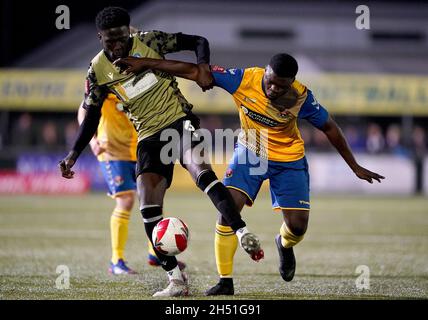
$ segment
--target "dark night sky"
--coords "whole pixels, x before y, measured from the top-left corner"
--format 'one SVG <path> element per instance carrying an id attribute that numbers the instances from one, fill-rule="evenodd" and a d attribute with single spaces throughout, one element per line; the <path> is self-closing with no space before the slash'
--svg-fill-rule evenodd
<path id="1" fill-rule="evenodd" d="M 84 1 L 56 0 L 31 1 L 27 0 L 21 1 L 13 0 L 0 0 L 0 41 L 1 45 L 0 56 L 0 66 L 6 67 L 30 50 L 39 46 L 53 37 L 61 34 L 65 30 L 58 30 L 55 26 L 55 21 L 58 16 L 55 12 L 57 5 L 67 5 L 70 9 L 70 21 L 71 27 L 76 24 L 82 21 L 93 23 L 96 13 L 104 7 L 111 5 L 120 6 L 129 10 L 147 1 L 139 0 L 124 0 L 118 1 L 98 0 L 94 1 L 90 0 Z"/>
<path id="2" fill-rule="evenodd" d="M 66 31 L 56 29 L 55 25 L 55 21 L 57 17 L 55 10 L 58 5 L 67 5 L 70 9 L 70 13 L 71 27 L 79 22 L 84 21 L 94 23 L 96 13 L 104 7 L 111 5 L 120 6 L 130 10 L 146 2 L 155 1 L 155 0 L 90 0 L 83 1 L 59 0 L 45 0 L 41 1 L 19 0 L 0 0 L 0 42 L 1 46 L 0 55 L 0 67 L 7 67 L 14 61 L 20 58 L 32 49 L 36 48 L 53 37 L 59 35 Z M 371 0 L 366 3 L 379 2 L 399 2 L 399 0 Z M 239 2 L 244 0 L 215 0 L 220 3 L 224 1 L 228 2 L 233 1 Z M 413 0 L 410 2 L 423 2 L 427 0 Z M 268 0 L 281 2 L 285 0 Z M 245 0 L 257 2 L 261 0 Z M 300 0 L 287 0 L 291 2 Z"/>

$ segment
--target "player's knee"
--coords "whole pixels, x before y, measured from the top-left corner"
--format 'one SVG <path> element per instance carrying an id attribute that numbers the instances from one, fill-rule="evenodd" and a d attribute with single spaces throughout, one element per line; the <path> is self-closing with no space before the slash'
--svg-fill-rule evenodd
<path id="1" fill-rule="evenodd" d="M 281 227 L 280 230 L 281 239 L 282 244 L 285 248 L 289 248 L 294 246 L 303 240 L 306 229 L 301 229 L 295 228 L 292 232 L 290 226 L 289 226 L 284 222 Z M 298 231 L 300 233 L 298 235 L 297 233 Z M 294 230 L 298 230 L 296 231 L 296 234 Z"/>
<path id="2" fill-rule="evenodd" d="M 302 224 L 292 225 L 288 226 L 289 229 L 294 235 L 299 236 L 303 236 L 306 232 L 307 228 L 307 224 L 305 223 L 300 223 Z"/>
<path id="3" fill-rule="evenodd" d="M 212 167 L 208 164 L 204 163 L 191 163 L 187 164 L 182 164 L 182 165 L 190 174 L 195 182 L 199 181 L 198 180 L 198 177 L 203 173 L 207 171 L 212 171 Z"/>
<path id="4" fill-rule="evenodd" d="M 303 236 L 306 232 L 308 224 L 309 216 L 309 210 L 287 210 L 284 214 L 284 221 L 286 221 L 286 226 L 291 233 L 297 236 Z"/>
<path id="5" fill-rule="evenodd" d="M 155 204 L 162 205 L 165 192 L 167 187 L 167 183 L 165 178 L 158 176 L 154 178 L 148 177 L 145 179 L 141 179 L 140 176 L 137 179 L 137 188 L 140 206 L 145 205 Z"/>
<path id="6" fill-rule="evenodd" d="M 135 194 L 132 192 L 128 193 L 127 193 L 119 195 L 116 198 L 116 203 L 119 208 L 129 211 L 131 211 L 133 207 L 135 198 Z"/>

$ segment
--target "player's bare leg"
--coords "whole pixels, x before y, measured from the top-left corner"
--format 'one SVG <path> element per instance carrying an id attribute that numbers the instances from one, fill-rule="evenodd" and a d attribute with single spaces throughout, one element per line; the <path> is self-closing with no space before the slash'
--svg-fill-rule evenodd
<path id="1" fill-rule="evenodd" d="M 279 271 L 283 279 L 288 282 L 292 280 L 294 276 L 296 267 L 296 262 L 293 247 L 302 240 L 307 229 L 309 217 L 309 210 L 298 210 L 282 209 L 284 222 L 280 230 L 280 234 L 276 236 L 275 241 L 278 251 L 280 260 L 279 267 Z"/>
<path id="2" fill-rule="evenodd" d="M 140 210 L 143 217 L 146 233 L 148 238 L 152 243 L 152 233 L 155 226 L 163 217 L 162 209 L 164 197 L 167 187 L 167 182 L 164 177 L 155 173 L 147 172 L 137 176 L 137 189 L 140 201 Z M 160 297 L 183 296 L 188 295 L 187 276 L 182 272 L 178 266 L 177 259 L 173 256 L 166 256 L 155 250 L 157 256 L 161 262 L 163 268 L 167 273 L 169 280 L 169 285 L 163 290 L 159 291 L 154 294 L 155 297 Z"/>
<path id="3" fill-rule="evenodd" d="M 219 214 L 216 228 L 215 241 L 215 251 L 217 270 L 220 278 L 218 283 L 205 292 L 206 295 L 234 295 L 233 272 L 233 261 L 237 246 L 238 239 L 236 235 L 226 233 L 231 230 L 224 218 Z M 247 196 L 241 192 L 233 189 L 229 189 L 239 212 L 241 212 L 247 200 Z"/>
<path id="4" fill-rule="evenodd" d="M 242 219 L 240 213 L 241 210 L 237 208 L 236 204 L 230 192 L 218 178 L 207 161 L 202 161 L 205 154 L 198 154 L 192 151 L 189 147 L 183 154 L 182 161 L 183 165 L 189 172 L 198 187 L 207 194 L 223 218 L 232 229 L 238 237 L 240 246 L 250 255 L 253 260 L 257 261 L 263 258 L 264 254 L 261 248 L 259 239 L 253 233 L 249 232 L 244 221 Z"/>

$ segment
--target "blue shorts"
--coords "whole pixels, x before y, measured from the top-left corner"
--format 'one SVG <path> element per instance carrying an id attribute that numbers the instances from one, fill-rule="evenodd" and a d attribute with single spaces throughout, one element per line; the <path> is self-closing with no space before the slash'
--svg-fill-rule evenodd
<path id="1" fill-rule="evenodd" d="M 297 161 L 287 162 L 268 161 L 256 156 L 256 154 L 239 144 L 235 149 L 233 157 L 226 171 L 224 179 L 224 183 L 226 187 L 243 192 L 248 197 L 247 205 L 251 206 L 255 200 L 264 180 L 269 179 L 272 204 L 273 209 L 287 209 L 310 210 L 309 193 L 309 179 L 308 164 L 305 157 Z"/>
<path id="2" fill-rule="evenodd" d="M 100 161 L 100 166 L 105 180 L 108 185 L 109 191 L 109 196 L 114 197 L 119 194 L 136 190 L 136 179 L 135 172 L 136 162 L 132 161 Z"/>

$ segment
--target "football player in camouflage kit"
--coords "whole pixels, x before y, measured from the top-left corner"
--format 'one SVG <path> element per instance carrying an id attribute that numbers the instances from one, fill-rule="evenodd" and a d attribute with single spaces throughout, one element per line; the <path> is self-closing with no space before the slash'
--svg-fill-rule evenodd
<path id="1" fill-rule="evenodd" d="M 114 93 L 121 101 L 138 134 L 137 159 L 137 187 L 140 203 L 140 210 L 142 214 L 147 235 L 151 239 L 152 231 L 156 224 L 163 218 L 162 211 L 164 195 L 172 180 L 175 159 L 165 159 L 161 156 L 163 148 L 171 145 L 171 141 L 164 141 L 162 134 L 165 130 L 175 130 L 179 137 L 172 153 L 189 172 L 198 187 L 207 194 L 216 207 L 238 236 L 241 247 L 256 261 L 264 256 L 257 237 L 249 232 L 234 203 L 230 193 L 212 170 L 211 165 L 196 157 L 192 152 L 195 146 L 203 142 L 192 139 L 193 131 L 199 127 L 199 119 L 191 112 L 192 106 L 182 95 L 173 76 L 162 72 L 149 70 L 137 75 L 123 73 L 112 63 L 117 59 L 129 56 L 163 59 L 165 54 L 183 50 L 191 50 L 196 53 L 198 65 L 202 75 L 198 83 L 203 90 L 211 88 L 214 82 L 209 68 L 209 45 L 207 40 L 203 37 L 179 33 L 169 34 L 158 31 L 130 33 L 130 16 L 124 9 L 116 7 L 108 7 L 99 12 L 96 18 L 98 34 L 103 50 L 93 58 L 87 74 L 84 107 L 87 111 L 72 149 L 59 165 L 63 177 L 70 179 L 74 174 L 71 168 L 96 131 L 100 118 L 102 104 L 109 92 Z M 177 267 L 177 259 L 173 256 L 167 256 L 157 251 L 157 255 L 168 275 L 169 283 L 167 288 L 154 294 L 154 296 L 180 296 L 188 294 L 187 276 Z"/>

